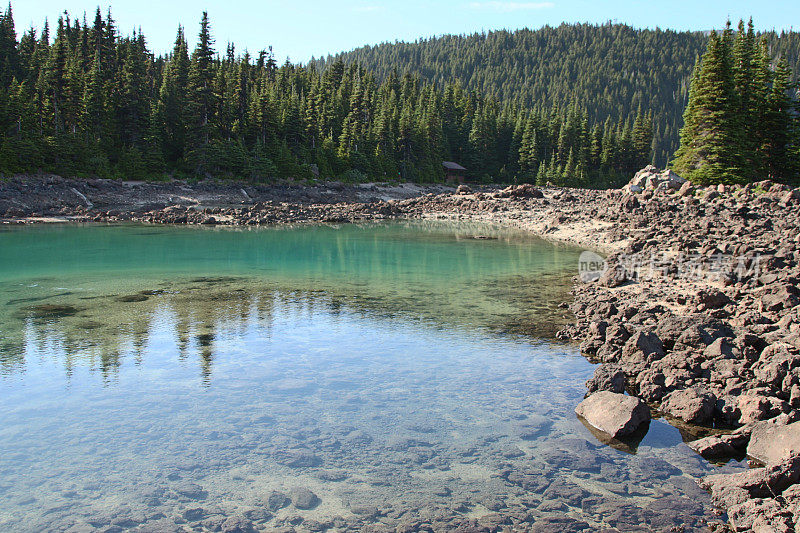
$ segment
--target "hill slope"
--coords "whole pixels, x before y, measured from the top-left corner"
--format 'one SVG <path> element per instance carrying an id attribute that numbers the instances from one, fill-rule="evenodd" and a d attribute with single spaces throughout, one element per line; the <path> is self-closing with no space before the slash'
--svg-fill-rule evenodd
<path id="1" fill-rule="evenodd" d="M 562 24 L 537 30 L 499 31 L 468 35 L 449 35 L 410 42 L 385 43 L 374 46 L 367 46 L 323 59 L 322 66 L 341 59 L 347 63 L 358 62 L 382 78 L 395 69 L 400 73 L 411 72 L 440 86 L 457 79 L 466 89 L 531 106 L 555 106 L 576 102 L 587 110 L 591 121 L 633 120 L 639 108 L 652 111 L 655 119 L 654 155 L 656 164 L 663 165 L 676 149 L 688 90 L 688 82 L 697 56 L 703 54 L 707 41 L 707 34 L 700 32 L 682 32 L 658 30 L 641 30 L 625 25 Z M 774 55 L 784 54 L 795 73 L 800 55 L 800 34 L 793 32 L 781 34 L 766 33 Z"/>

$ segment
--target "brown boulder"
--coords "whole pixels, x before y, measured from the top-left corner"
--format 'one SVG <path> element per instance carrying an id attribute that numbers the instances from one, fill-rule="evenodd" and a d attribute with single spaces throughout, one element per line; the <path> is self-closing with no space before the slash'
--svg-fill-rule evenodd
<path id="1" fill-rule="evenodd" d="M 748 438 L 746 434 L 736 433 L 723 435 L 713 435 L 687 443 L 689 447 L 704 458 L 710 459 L 733 456 L 743 452 L 747 444 Z"/>
<path id="2" fill-rule="evenodd" d="M 593 394 L 581 402 L 575 409 L 576 414 L 593 427 L 615 438 L 625 437 L 632 434 L 644 423 L 650 421 L 650 411 L 647 405 L 639 398 L 606 391 L 601 391 Z"/>
<path id="3" fill-rule="evenodd" d="M 663 412 L 692 424 L 704 424 L 710 421 L 713 417 L 716 404 L 716 397 L 711 393 L 703 391 L 693 387 L 688 389 L 675 391 L 667 395 L 662 402 L 661 409 Z"/>
<path id="4" fill-rule="evenodd" d="M 665 354 L 662 342 L 656 334 L 651 332 L 639 331 L 629 338 L 623 347 L 622 356 L 624 360 L 635 362 L 653 361 L 662 358 Z"/>
<path id="5" fill-rule="evenodd" d="M 767 421 L 755 423 L 752 430 L 750 441 L 747 448 L 747 455 L 765 464 L 776 464 L 793 455 L 800 455 L 800 422 L 796 422 L 786 425 L 780 425 Z"/>

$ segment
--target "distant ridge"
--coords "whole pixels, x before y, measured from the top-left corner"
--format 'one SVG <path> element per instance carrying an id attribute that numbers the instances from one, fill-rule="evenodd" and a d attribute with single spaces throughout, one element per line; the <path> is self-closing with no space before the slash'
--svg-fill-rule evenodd
<path id="1" fill-rule="evenodd" d="M 445 35 L 419 39 L 414 42 L 397 42 L 366 46 L 318 60 L 320 68 L 340 59 L 347 63 L 358 62 L 383 79 L 395 68 L 400 74 L 411 72 L 440 86 L 455 78 L 467 89 L 495 96 L 504 101 L 515 101 L 527 107 L 565 105 L 573 101 L 586 108 L 592 121 L 633 120 L 639 108 L 653 111 L 655 126 L 654 152 L 656 165 L 664 165 L 677 147 L 690 76 L 697 56 L 704 51 L 710 31 L 685 32 L 655 29 L 636 29 L 626 24 L 563 24 L 556 27 L 546 26 L 540 29 L 504 30 L 466 35 Z M 796 32 L 766 33 L 773 55 L 785 55 L 793 71 L 797 73 L 800 54 L 800 34 Z"/>

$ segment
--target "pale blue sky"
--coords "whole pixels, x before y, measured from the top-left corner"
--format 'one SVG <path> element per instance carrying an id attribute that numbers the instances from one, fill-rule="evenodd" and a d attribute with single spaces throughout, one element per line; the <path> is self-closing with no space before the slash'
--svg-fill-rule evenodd
<path id="1" fill-rule="evenodd" d="M 528 1 L 524 0 L 343 0 L 336 2 L 313 0 L 278 1 L 272 0 L 118 0 L 111 2 L 105 0 L 100 5 L 104 12 L 109 5 L 121 31 L 126 34 L 138 27 L 142 28 L 151 49 L 158 53 L 170 49 L 179 23 L 184 25 L 193 44 L 202 10 L 208 10 L 218 50 L 224 50 L 227 40 L 236 43 L 239 51 L 247 47 L 253 53 L 272 44 L 279 62 L 289 56 L 294 61 L 305 62 L 310 58 L 383 41 L 408 40 L 447 33 L 471 33 L 476 31 L 497 29 L 538 28 L 546 24 L 555 25 L 565 22 L 602 22 L 613 20 L 639 27 L 703 30 L 721 26 L 728 16 L 735 21 L 753 16 L 758 30 L 800 28 L 800 0 L 733 1 L 675 0 L 663 1 L 577 0 Z M 74 15 L 92 17 L 99 0 L 16 0 L 12 2 L 18 32 L 33 25 L 40 29 L 46 16 L 53 24 L 64 8 Z"/>

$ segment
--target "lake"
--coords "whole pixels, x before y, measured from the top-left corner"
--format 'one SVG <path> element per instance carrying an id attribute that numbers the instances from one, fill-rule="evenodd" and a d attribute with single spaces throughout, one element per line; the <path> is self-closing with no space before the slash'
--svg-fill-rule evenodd
<path id="1" fill-rule="evenodd" d="M 733 471 L 741 466 L 712 466 L 686 447 L 678 430 L 657 418 L 640 444 L 605 446 L 573 415 L 594 368 L 574 346 L 555 341 L 554 333 L 570 319 L 565 308 L 581 249 L 546 242 L 519 231 L 478 224 L 411 222 L 403 223 L 237 229 L 131 225 L 55 225 L 2 228 L 0 240 L 0 531 L 242 531 L 447 530 L 468 526 L 563 531 L 592 531 L 605 527 L 634 532 L 699 527 L 713 515 L 709 497 L 693 481 L 706 473 Z"/>

